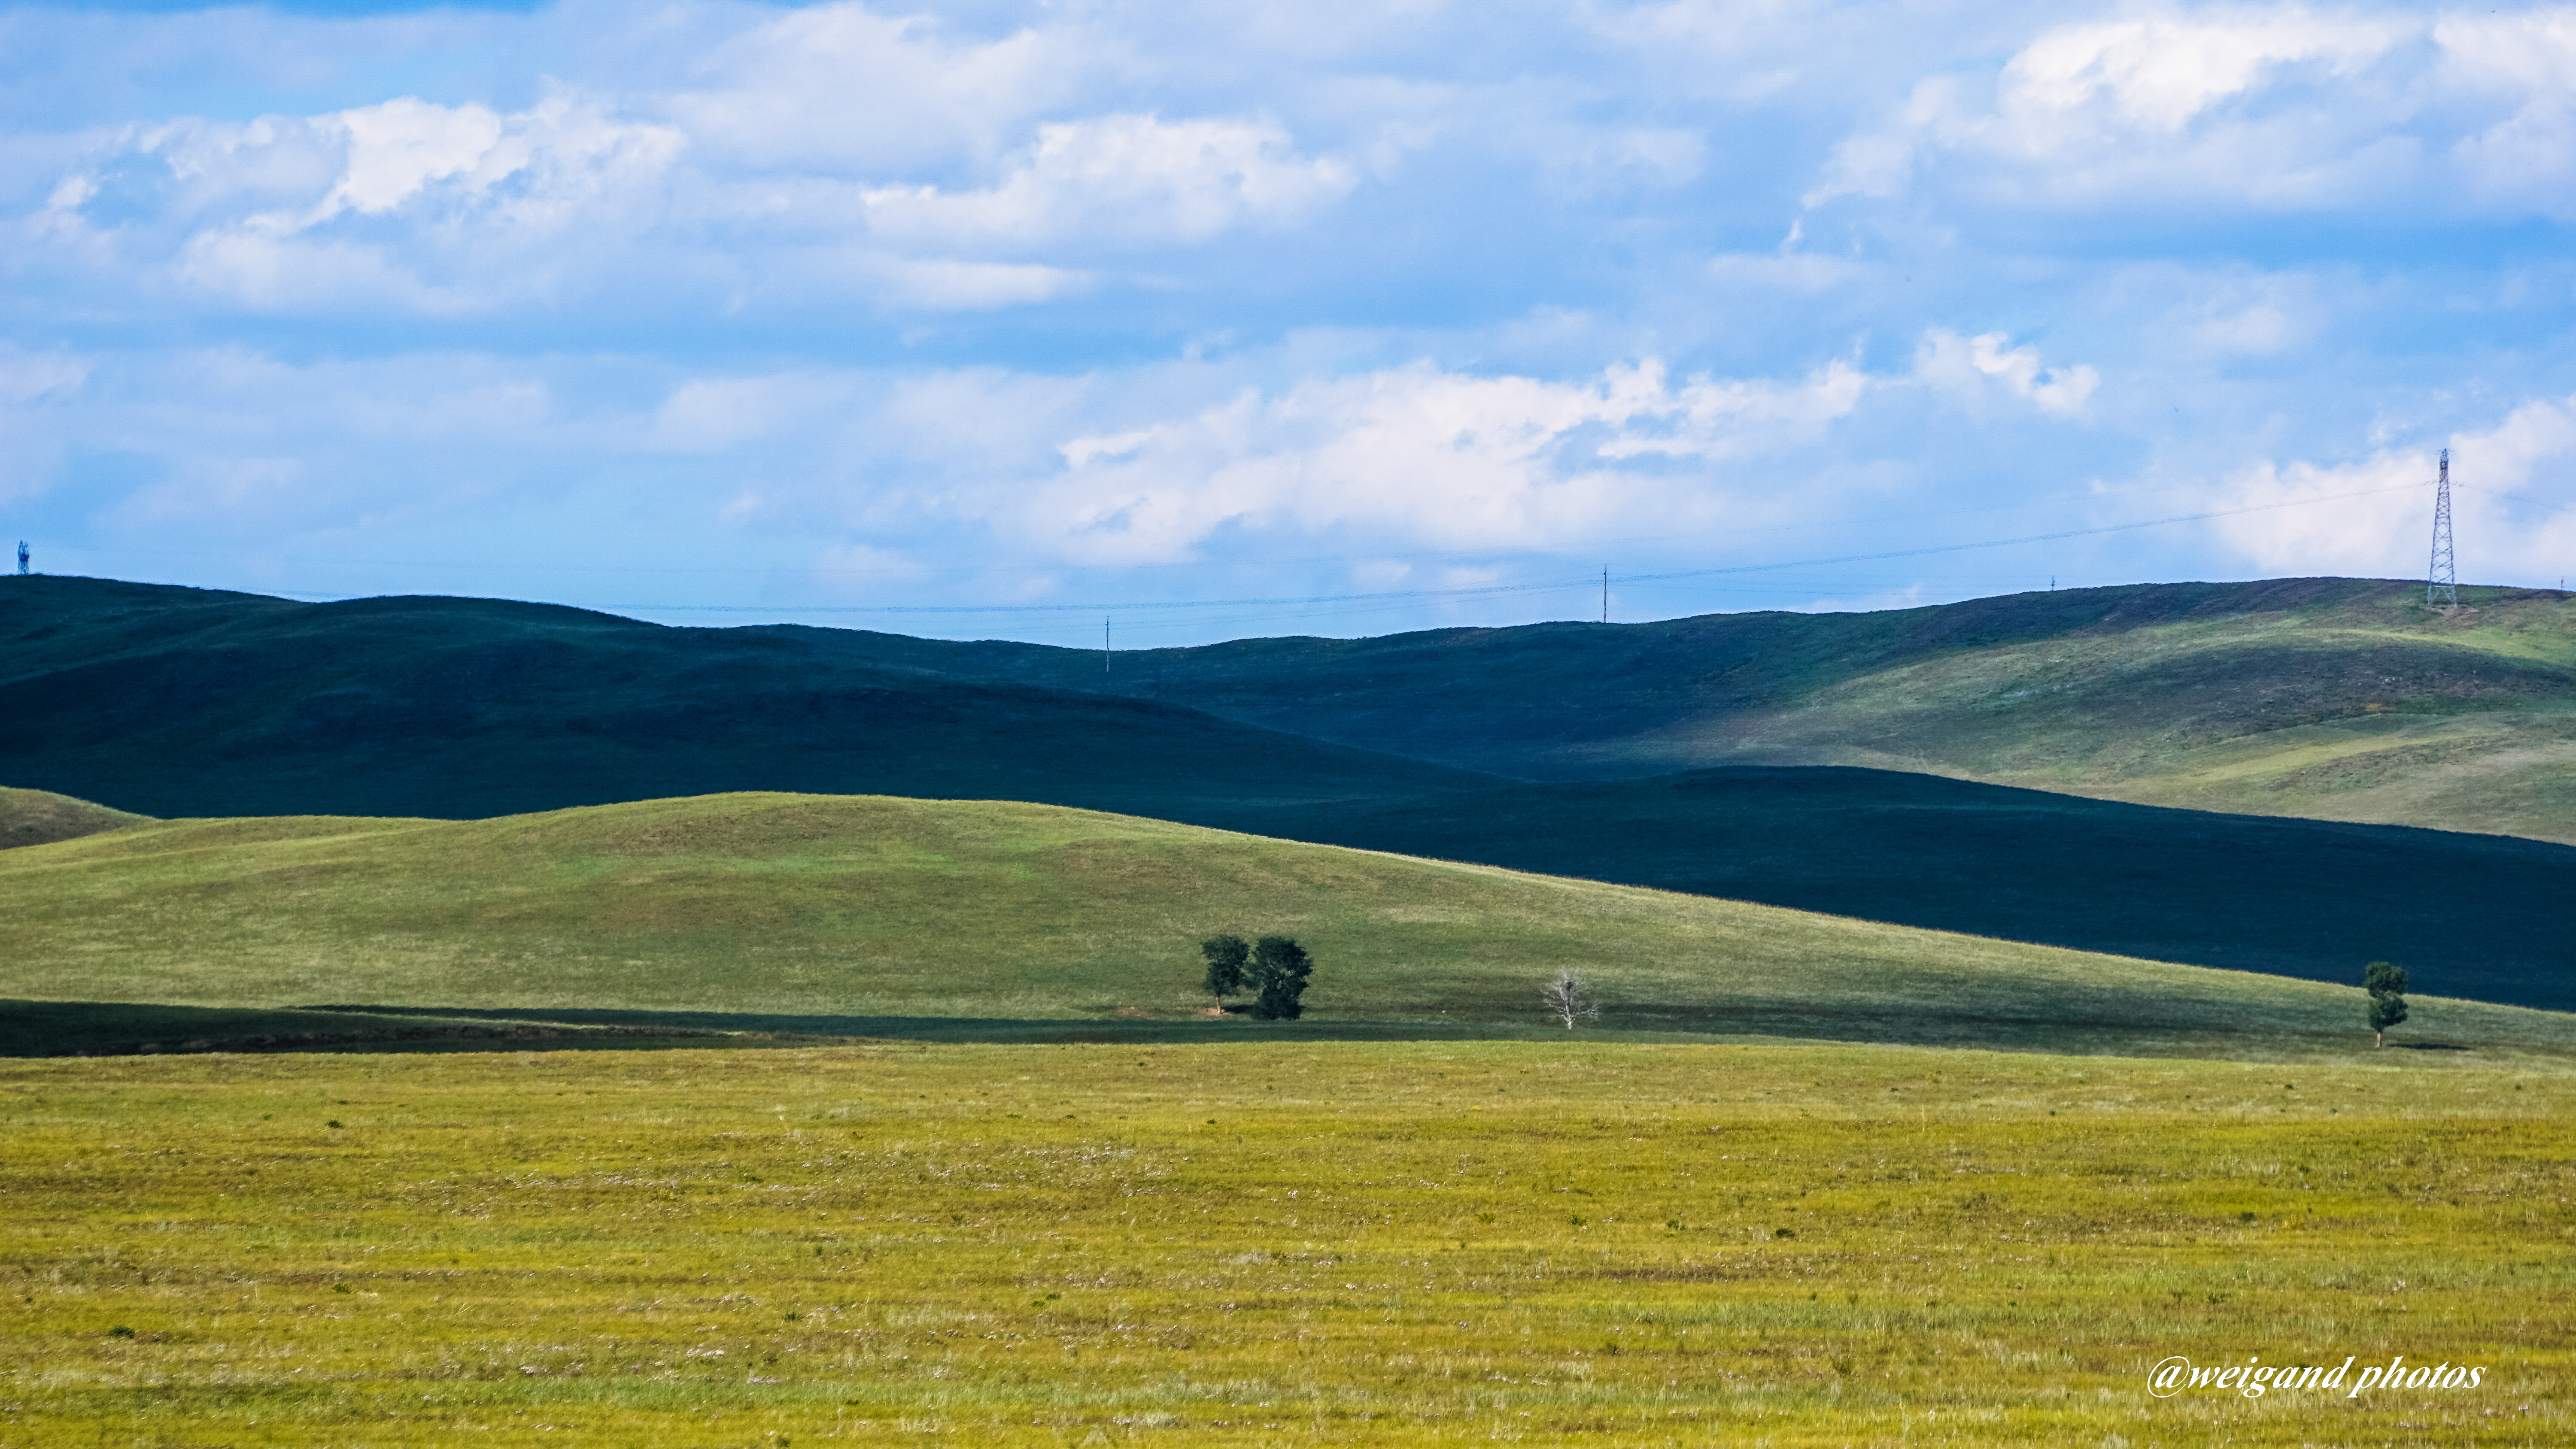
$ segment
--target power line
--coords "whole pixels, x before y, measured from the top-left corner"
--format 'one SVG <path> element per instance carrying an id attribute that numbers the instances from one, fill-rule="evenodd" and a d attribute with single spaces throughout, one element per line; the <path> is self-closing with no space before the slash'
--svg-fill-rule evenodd
<path id="1" fill-rule="evenodd" d="M 2128 532 L 2396 492 L 2421 485 L 2412 483 L 2039 534 L 1839 556 L 1666 571 L 1621 577 L 1618 582 L 1640 586 L 1955 553 Z M 1591 585 L 1593 579 L 1559 579 L 1462 587 L 1216 599 L 1119 602 L 1106 607 L 1149 615 L 1234 608 L 1279 609 L 1341 604 L 1392 605 L 1418 601 L 1487 598 L 1558 591 Z M 855 616 L 878 615 L 917 616 L 1013 615 L 1106 612 L 1101 602 L 917 605 L 746 605 L 651 603 L 588 603 L 567 606 L 605 612 Z M 353 597 L 272 590 L 278 594 L 316 601 Z M 1601 572 L 1605 623 L 1609 570 Z"/>
<path id="2" fill-rule="evenodd" d="M 2131 531 L 2404 491 L 2421 485 L 2412 483 L 2027 536 L 1812 559 L 1711 567 L 1623 576 L 1620 582 L 1637 583 L 1713 577 L 1953 553 Z M 1126 610 L 1172 610 L 1481 597 L 1562 590 L 1590 584 L 1591 580 L 1561 580 L 1442 589 L 1427 589 L 1190 601 L 1126 602 L 1114 606 Z M 982 614 L 1098 611 L 1102 606 L 1095 602 L 1075 604 L 826 606 L 792 608 L 733 605 L 620 604 L 597 607 L 675 612 L 849 614 Z"/>

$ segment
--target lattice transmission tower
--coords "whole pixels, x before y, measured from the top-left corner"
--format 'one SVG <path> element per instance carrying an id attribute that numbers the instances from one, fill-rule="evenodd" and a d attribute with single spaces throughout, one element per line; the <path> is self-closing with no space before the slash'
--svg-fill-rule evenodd
<path id="1" fill-rule="evenodd" d="M 2458 602 L 2455 564 L 2448 448 L 2441 450 L 2426 599 L 2427 606 L 2456 606 Z"/>

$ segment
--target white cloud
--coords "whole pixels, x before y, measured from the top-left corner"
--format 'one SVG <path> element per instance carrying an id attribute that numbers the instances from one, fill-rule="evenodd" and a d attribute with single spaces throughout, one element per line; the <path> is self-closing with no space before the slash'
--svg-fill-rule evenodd
<path id="1" fill-rule="evenodd" d="M 304 224 L 326 220 L 345 206 L 370 215 L 389 211 L 433 182 L 473 172 L 482 189 L 524 167 L 528 157 L 524 139 L 507 156 L 496 156 L 505 131 L 501 118 L 480 104 L 446 108 L 410 97 L 326 117 L 325 126 L 335 123 L 346 138 L 345 170 L 339 183 Z"/>
<path id="2" fill-rule="evenodd" d="M 2433 33 L 2460 85 L 2497 92 L 2513 105 L 2512 113 L 2458 142 L 2455 155 L 2469 190 L 2490 208 L 2509 212 L 2530 211 L 2564 220 L 2576 219 L 2576 11 L 2563 8 L 2515 15 L 2443 16 Z"/>
<path id="3" fill-rule="evenodd" d="M 1286 131 L 1273 123 L 1207 119 L 1169 123 L 1151 115 L 1117 115 L 1087 121 L 1048 124 L 994 187 L 957 193 L 926 186 L 875 188 L 864 193 L 870 234 L 896 245 L 1024 248 L 1068 241 L 1148 244 L 1201 242 L 1237 225 L 1290 222 L 1348 192 L 1355 180 L 1351 167 L 1337 160 L 1299 158 Z"/>
<path id="4" fill-rule="evenodd" d="M 1042 124 L 989 185 L 875 184 L 802 174 L 712 173 L 689 164 L 690 137 L 675 127 L 622 114 L 609 100 L 559 89 L 535 106 L 513 114 L 406 98 L 312 117 L 273 117 L 237 124 L 190 121 L 119 133 L 55 185 L 26 230 L 31 240 L 104 267 L 261 311 L 349 310 L 458 316 L 590 289 L 605 264 L 640 256 L 694 288 L 730 273 L 733 297 L 783 307 L 855 297 L 902 309 L 977 310 L 1051 300 L 1095 286 L 1096 269 L 1059 263 L 1055 255 L 1202 244 L 1237 228 L 1294 225 L 1349 192 L 1357 175 L 1344 160 L 1302 155 L 1275 121 L 1120 114 Z M 710 248 L 733 256 L 709 268 Z"/>
<path id="5" fill-rule="evenodd" d="M 838 543 L 821 549 L 811 565 L 810 576 L 826 597 L 843 598 L 866 597 L 879 591 L 885 584 L 908 582 L 924 578 L 932 571 L 918 559 L 900 551 L 858 543 Z"/>
<path id="6" fill-rule="evenodd" d="M 1946 157 L 1939 184 L 1982 205 L 2045 210 L 2188 206 L 2213 217 L 2232 208 L 2295 213 L 2442 201 L 2488 214 L 2572 216 L 2576 205 L 2576 10 L 2558 6 L 2510 15 L 2463 16 L 2274 5 L 2176 9 L 2059 24 L 2031 38 L 1991 72 L 1929 75 L 1882 125 L 1859 129 L 1840 142 L 1803 200 L 1811 208 L 1840 197 L 1894 198 L 1925 184 L 1927 156 Z"/>
<path id="7" fill-rule="evenodd" d="M 28 351 L 0 341 L 0 459 L 0 505 L 38 496 L 47 490 L 48 477 L 68 440 L 58 426 L 48 429 L 44 415 L 76 403 L 93 367 L 89 358 L 51 351 Z"/>
<path id="8" fill-rule="evenodd" d="M 236 124 L 190 121 L 124 132 L 54 188 L 36 231 L 93 258 L 112 258 L 161 284 L 208 293 L 254 309 L 292 311 L 352 306 L 371 311 L 461 313 L 548 293 L 577 263 L 551 246 L 575 231 L 632 230 L 632 211 L 657 209 L 656 190 L 684 145 L 676 130 L 614 117 L 598 102 L 559 92 L 526 111 L 503 115 L 478 105 L 442 106 L 410 97 L 306 118 L 272 117 Z M 112 195 L 120 205 L 111 215 L 91 217 Z"/>
<path id="9" fill-rule="evenodd" d="M 2259 88 L 2292 63 L 2313 62 L 2332 78 L 2348 78 L 2387 52 L 2412 25 L 2373 17 L 2321 16 L 2298 6 L 2200 16 L 2173 15 L 2069 25 L 2047 32 L 2013 56 L 2003 69 L 1999 109 L 2008 143 L 2032 155 L 2067 148 L 2107 132 L 2140 131 L 2175 134 L 2216 105 Z"/>
<path id="10" fill-rule="evenodd" d="M 2264 462 L 2234 479 L 2213 501 L 2216 508 L 2264 510 L 2215 519 L 2211 528 L 2222 543 L 2265 573 L 2421 577 L 2427 566 L 2437 458 L 2432 448 L 2381 451 L 2360 462 L 2342 465 Z M 2557 578 L 2576 551 L 2576 501 L 2567 500 L 2560 482 L 2576 469 L 2576 397 L 2526 401 L 2484 432 L 2455 434 L 2450 440 L 2459 577 L 2464 582 Z"/>
<path id="11" fill-rule="evenodd" d="M 1933 328 L 1924 335 L 1917 352 L 1915 370 L 1919 379 L 1973 400 L 1984 395 L 1990 382 L 2037 406 L 2043 412 L 2063 416 L 2081 414 L 2100 381 L 2097 369 L 2085 364 L 2046 368 L 2035 346 L 2011 347 L 2009 335 L 1997 331 L 1966 339 L 1947 329 Z"/>
<path id="12" fill-rule="evenodd" d="M 1252 390 L 1187 418 L 1113 433 L 1077 435 L 1059 446 L 1064 468 L 987 504 L 992 524 L 1023 543 L 1086 565 L 1180 560 L 1221 527 L 1394 538 L 1421 546 L 1467 549 L 1548 547 L 1653 517 L 1669 522 L 1706 513 L 1716 501 L 1704 478 L 1620 466 L 1646 459 L 1712 461 L 1807 440 L 1858 405 L 1868 379 L 1838 363 L 1793 382 L 1670 380 L 1659 362 L 1611 368 L 1589 383 L 1474 376 L 1420 365 L 1298 385 L 1273 396 Z"/>
<path id="13" fill-rule="evenodd" d="M 1038 114 L 1073 103 L 1114 60 L 1078 27 L 1060 24 L 1022 29 L 984 41 L 950 35 L 929 15 L 880 16 L 859 3 L 804 7 L 763 21 L 720 42 L 698 67 L 704 84 L 669 95 L 658 107 L 711 152 L 757 172 L 785 171 L 863 177 L 994 158 Z"/>
<path id="14" fill-rule="evenodd" d="M 88 359 L 57 352 L 31 352 L 0 342 L 0 404 L 24 404 L 50 397 L 66 397 L 80 389 L 89 375 L 91 364 Z"/>
<path id="15" fill-rule="evenodd" d="M 661 451 L 701 454 L 721 453 L 772 435 L 795 420 L 849 403 L 849 379 L 829 374 L 799 373 L 763 377 L 690 380 L 673 391 L 656 410 L 648 434 L 648 446 Z"/>

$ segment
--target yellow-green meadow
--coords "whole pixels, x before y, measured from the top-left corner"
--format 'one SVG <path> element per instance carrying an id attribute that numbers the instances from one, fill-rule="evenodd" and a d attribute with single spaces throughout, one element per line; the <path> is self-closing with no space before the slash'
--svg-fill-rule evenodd
<path id="1" fill-rule="evenodd" d="M 862 1045 L 800 1049 L 146 1057 L 0 1064 L 1 1444 L 256 1444 L 1309 1443 L 2547 1445 L 2567 1443 L 2575 1079 L 2551 1063 L 2483 1067 L 2400 1050 L 2295 1065 L 1859 1046 L 1278 1042 L 1235 1045 Z M 2149 1367 L 2175 1354 L 2205 1365 L 2479 1365 L 2476 1388 L 2149 1392 Z"/>

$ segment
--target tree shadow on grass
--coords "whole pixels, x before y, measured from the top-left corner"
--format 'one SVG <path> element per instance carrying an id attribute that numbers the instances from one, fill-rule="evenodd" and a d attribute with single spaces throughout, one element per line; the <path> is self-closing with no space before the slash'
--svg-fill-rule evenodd
<path id="1" fill-rule="evenodd" d="M 1789 1001 L 1748 1002 L 1730 1010 L 1631 1003 L 1597 1026 L 1574 1032 L 1532 1021 L 1332 1020 L 1262 1022 L 1239 1016 L 1168 1019 L 1043 1019 L 573 1008 L 491 1008 L 354 1004 L 255 1008 L 0 1000 L 0 1058 L 287 1052 L 472 1052 L 806 1047 L 861 1042 L 1173 1045 L 1298 1041 L 1494 1041 L 1683 1043 L 1820 1042 L 2097 1055 L 2247 1059 L 2336 1055 L 2367 1048 L 2366 1035 L 2220 1030 L 2201 1024 L 2026 1019 L 1977 1014 L 1835 1010 Z M 2403 1051 L 2468 1053 L 2467 1046 L 2420 1042 L 2390 1044 Z"/>
<path id="2" fill-rule="evenodd" d="M 510 1050 L 718 1045 L 716 1033 L 606 1025 L 584 1026 L 536 1021 L 474 1020 L 443 1012 L 346 1012 L 317 1008 L 223 1008 L 145 1003 L 0 1000 L 0 1058 L 155 1055 L 224 1052 Z"/>
<path id="3" fill-rule="evenodd" d="M 930 1017 L 552 1008 L 471 1008 L 353 1004 L 274 1008 L 223 1008 L 137 1003 L 0 1000 L 0 1058 L 193 1054 L 220 1052 L 418 1052 L 788 1047 L 867 1041 L 982 1043 L 1194 1043 L 1265 1040 L 1471 1040 L 1511 1034 L 1511 1029 L 1398 1022 L 1256 1022 L 1235 1016 L 1168 1021 Z"/>

